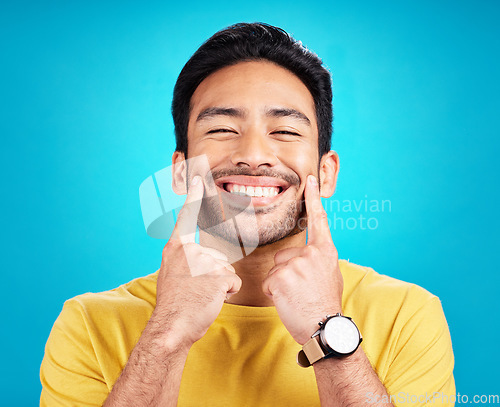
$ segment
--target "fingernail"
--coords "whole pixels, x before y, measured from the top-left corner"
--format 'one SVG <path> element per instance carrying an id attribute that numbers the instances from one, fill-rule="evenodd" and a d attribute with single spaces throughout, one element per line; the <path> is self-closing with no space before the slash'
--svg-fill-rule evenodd
<path id="1" fill-rule="evenodd" d="M 311 175 L 309 177 L 309 181 L 311 185 L 316 186 L 317 184 L 317 180 L 315 176 Z"/>
<path id="2" fill-rule="evenodd" d="M 197 185 L 200 180 L 201 177 L 200 176 L 197 176 L 193 177 L 191 184 L 192 185 Z"/>

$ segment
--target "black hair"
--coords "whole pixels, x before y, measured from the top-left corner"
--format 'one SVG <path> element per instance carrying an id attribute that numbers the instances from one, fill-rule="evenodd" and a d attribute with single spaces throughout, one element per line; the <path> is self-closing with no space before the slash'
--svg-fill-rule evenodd
<path id="1" fill-rule="evenodd" d="M 238 23 L 216 33 L 200 46 L 184 66 L 175 85 L 172 104 L 172 112 L 175 129 L 176 143 L 176 151 L 183 152 L 187 157 L 187 133 L 191 104 L 191 98 L 196 89 L 203 80 L 211 74 L 222 68 L 246 61 L 265 60 L 270 61 L 292 72 L 305 84 L 314 99 L 318 129 L 318 149 L 320 158 L 330 150 L 333 114 L 332 109 L 332 95 L 331 76 L 319 57 L 304 47 L 301 42 L 297 41 L 282 29 L 265 23 Z"/>

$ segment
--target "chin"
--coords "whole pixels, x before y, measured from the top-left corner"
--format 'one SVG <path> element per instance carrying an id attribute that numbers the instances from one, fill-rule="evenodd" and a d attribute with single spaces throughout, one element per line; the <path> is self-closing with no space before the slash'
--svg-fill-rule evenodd
<path id="1" fill-rule="evenodd" d="M 275 208 L 271 211 L 263 210 L 263 207 L 256 210 L 250 209 L 238 213 L 234 213 L 225 222 L 221 211 L 214 210 L 219 202 L 211 201 L 207 201 L 202 205 L 198 222 L 200 229 L 218 240 L 222 240 L 229 246 L 227 250 L 231 250 L 235 247 L 243 247 L 246 253 L 252 252 L 255 248 L 270 245 L 283 239 L 297 234 L 303 231 L 302 224 L 299 220 L 304 219 L 305 211 L 302 211 L 300 202 L 291 202 L 283 208 Z M 231 213 L 226 206 L 225 216 Z"/>
<path id="2" fill-rule="evenodd" d="M 300 217 L 296 219 L 285 218 L 278 224 L 271 224 L 266 227 L 259 228 L 259 240 L 258 247 L 266 246 L 277 242 L 281 240 L 295 235 L 303 231 L 298 225 L 298 220 Z"/>

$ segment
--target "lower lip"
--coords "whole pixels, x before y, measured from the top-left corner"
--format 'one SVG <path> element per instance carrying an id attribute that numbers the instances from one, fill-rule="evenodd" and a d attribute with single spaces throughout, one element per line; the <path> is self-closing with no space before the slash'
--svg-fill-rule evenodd
<path id="1" fill-rule="evenodd" d="M 277 195 L 270 197 L 251 197 L 247 195 L 242 195 L 231 193 L 222 188 L 218 186 L 217 188 L 223 192 L 223 196 L 228 198 L 240 205 L 247 207 L 249 204 L 249 197 L 251 200 L 251 202 L 254 207 L 260 207 L 269 205 L 273 203 L 279 199 L 284 195 L 287 190 L 283 190 L 282 192 Z"/>

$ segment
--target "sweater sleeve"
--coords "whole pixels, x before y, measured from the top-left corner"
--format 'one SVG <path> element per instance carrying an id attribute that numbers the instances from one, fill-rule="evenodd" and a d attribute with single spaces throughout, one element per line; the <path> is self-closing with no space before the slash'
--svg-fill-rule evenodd
<path id="1" fill-rule="evenodd" d="M 42 389 L 40 407 L 52 406 L 101 406 L 105 400 L 109 392 L 96 356 L 85 318 L 85 311 L 75 299 L 66 301 L 62 310 L 53 327 L 45 347 L 45 354 L 41 365 L 40 374 Z"/>

